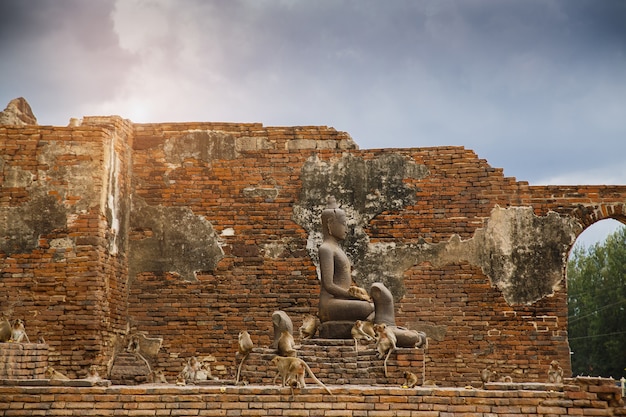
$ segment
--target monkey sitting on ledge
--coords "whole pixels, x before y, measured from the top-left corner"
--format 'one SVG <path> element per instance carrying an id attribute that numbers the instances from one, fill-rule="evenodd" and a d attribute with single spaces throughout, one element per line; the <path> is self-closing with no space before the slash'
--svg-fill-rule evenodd
<path id="1" fill-rule="evenodd" d="M 26 333 L 24 323 L 22 319 L 16 319 L 13 325 L 9 342 L 16 343 L 21 343 L 24 338 L 26 343 L 31 343 Z"/>

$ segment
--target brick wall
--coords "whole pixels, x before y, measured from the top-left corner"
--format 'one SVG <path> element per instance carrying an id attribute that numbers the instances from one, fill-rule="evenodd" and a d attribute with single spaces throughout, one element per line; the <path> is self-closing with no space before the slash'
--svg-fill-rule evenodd
<path id="1" fill-rule="evenodd" d="M 556 255 L 561 280 L 528 302 L 511 302 L 494 280 L 501 278 L 478 263 L 480 248 L 473 245 L 481 231 L 493 222 L 494 209 L 527 208 L 542 221 L 554 212 L 573 225 L 575 235 L 594 222 L 610 217 L 625 221 L 626 186 L 532 186 L 508 177 L 464 147 L 359 150 L 347 134 L 324 127 L 265 127 L 259 124 L 186 123 L 174 124 L 133 124 L 118 118 L 93 117 L 77 127 L 0 127 L 1 165 L 0 209 L 4 216 L 29 219 L 24 227 L 11 226 L 5 236 L 33 234 L 35 243 L 11 237 L 0 252 L 0 301 L 12 318 L 25 318 L 31 339 L 42 333 L 50 346 L 50 362 L 71 377 L 82 377 L 94 362 L 103 374 L 127 327 L 165 340 L 156 361 L 171 379 L 189 356 L 215 356 L 214 373 L 222 379 L 234 378 L 237 333 L 248 329 L 257 347 L 268 347 L 272 337 L 271 313 L 277 310 L 287 311 L 297 328 L 305 314 L 316 314 L 319 291 L 314 252 L 316 217 L 302 212 L 319 213 L 327 194 L 335 194 L 350 213 L 358 216 L 350 251 L 362 284 L 381 278 L 394 292 L 397 323 L 429 333 L 427 377 L 442 386 L 461 386 L 478 381 L 480 371 L 489 365 L 516 381 L 545 382 L 549 363 L 556 358 L 570 374 L 565 283 L 562 276 L 567 256 Z M 545 239 L 537 228 L 537 242 Z M 560 240 L 566 250 L 572 242 Z"/>
<path id="2" fill-rule="evenodd" d="M 128 137 L 130 126 L 120 121 L 106 119 L 94 126 L 85 125 L 77 128 L 47 127 L 0 127 L 0 141 L 2 173 L 0 180 L 0 205 L 4 218 L 2 237 L 6 243 L 0 251 L 0 296 L 3 314 L 10 318 L 23 318 L 32 342 L 42 336 L 50 347 L 49 358 L 55 366 L 73 375 L 81 375 L 92 363 L 104 363 L 110 354 L 115 333 L 125 326 L 127 287 L 124 248 L 114 248 L 117 240 L 128 232 L 118 227 L 113 228 L 111 214 L 118 203 L 111 188 L 116 183 L 118 199 L 127 199 L 130 177 L 127 171 L 130 166 Z M 114 179 L 111 160 L 116 162 L 121 173 Z"/>
<path id="3" fill-rule="evenodd" d="M 441 387 L 404 389 L 399 387 L 349 386 L 330 386 L 333 395 L 326 394 L 322 388 L 310 386 L 291 395 L 290 388 L 278 388 L 274 386 L 187 386 L 183 387 L 151 385 L 137 386 L 86 387 L 40 386 L 0 386 L 0 412 L 5 416 L 25 416 L 38 415 L 61 416 L 73 415 L 124 416 L 320 416 L 360 416 L 364 417 L 387 416 L 441 417 L 458 415 L 469 416 L 626 416 L 619 388 L 610 380 L 586 379 L 582 381 L 576 380 L 562 387 L 516 386 L 503 384 L 486 390 Z"/>
<path id="4" fill-rule="evenodd" d="M 30 379 L 41 379 L 45 378 L 45 371 L 48 364 L 48 346 L 44 344 L 32 343 L 0 343 L 0 379 L 13 379 L 17 380 Z"/>

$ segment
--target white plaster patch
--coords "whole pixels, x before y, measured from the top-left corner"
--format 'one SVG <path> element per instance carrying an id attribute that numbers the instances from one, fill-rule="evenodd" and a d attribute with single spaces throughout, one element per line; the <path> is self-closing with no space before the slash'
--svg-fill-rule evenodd
<path id="1" fill-rule="evenodd" d="M 272 243 L 265 245 L 264 246 L 263 251 L 266 257 L 276 259 L 280 257 L 280 256 L 284 251 L 286 247 L 286 245 L 281 243 L 275 242 L 276 243 Z"/>
<path id="2" fill-rule="evenodd" d="M 226 228 L 222 230 L 221 235 L 222 236 L 228 237 L 229 236 L 235 236 L 235 230 L 232 228 Z"/>

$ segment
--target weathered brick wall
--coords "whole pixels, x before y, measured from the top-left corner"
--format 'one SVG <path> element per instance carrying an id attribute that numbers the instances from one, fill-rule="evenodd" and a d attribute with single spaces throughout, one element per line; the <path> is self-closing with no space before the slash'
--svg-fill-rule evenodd
<path id="1" fill-rule="evenodd" d="M 319 214 L 328 195 L 335 195 L 353 220 L 346 248 L 355 266 L 355 281 L 366 287 L 379 279 L 392 290 L 396 303 L 396 322 L 430 334 L 426 378 L 448 387 L 478 382 L 480 370 L 489 365 L 515 381 L 545 381 L 549 363 L 556 358 L 570 374 L 564 270 L 568 250 L 584 227 L 608 217 L 625 220 L 626 187 L 533 187 L 508 177 L 463 147 L 369 150 L 358 150 L 347 134 L 323 127 L 265 127 L 259 124 L 188 123 L 174 124 L 131 124 L 118 118 L 86 118 L 81 126 L 72 128 L 28 127 L 0 127 L 2 214 L 27 215 L 30 223 L 42 222 L 34 244 L 9 237 L 0 251 L 0 287 L 3 306 L 14 300 L 10 317 L 24 317 L 31 334 L 45 333 L 52 363 L 71 376 L 82 376 L 91 363 L 99 364 L 103 373 L 115 347 L 119 348 L 125 326 L 165 339 L 156 362 L 172 379 L 189 356 L 215 356 L 213 372 L 223 379 L 234 378 L 237 333 L 246 328 L 259 348 L 270 346 L 272 311 L 286 310 L 297 329 L 305 314 L 316 313 L 319 292 L 315 248 L 319 241 Z M 3 235 L 20 235 L 15 227 Z"/>
<path id="2" fill-rule="evenodd" d="M 45 378 L 45 371 L 48 364 L 48 346 L 44 344 L 30 343 L 0 343 L 0 379 L 41 379 Z"/>
<path id="3" fill-rule="evenodd" d="M 29 336 L 34 343 L 42 336 L 50 347 L 49 358 L 51 363 L 73 376 L 81 376 L 92 363 L 105 363 L 111 351 L 116 332 L 124 328 L 126 321 L 126 256 L 123 241 L 128 221 L 111 216 L 119 212 L 120 200 L 129 200 L 130 136 L 130 125 L 120 120 L 107 118 L 92 126 L 86 125 L 74 128 L 52 127 L 0 127 L 0 221 L 2 238 L 0 252 L 0 304 L 6 317 L 24 319 Z M 127 216 L 128 205 L 122 216 Z"/>
<path id="4" fill-rule="evenodd" d="M 140 386 L 84 387 L 42 386 L 0 386 L 0 413 L 6 416 L 25 416 L 38 415 L 61 416 L 73 415 L 124 416 L 227 416 L 359 416 L 363 417 L 390 416 L 438 417 L 459 415 L 468 416 L 626 416 L 619 390 L 610 380 L 587 379 L 560 387 L 499 385 L 487 390 L 442 387 L 405 389 L 399 387 L 345 386 L 331 386 L 333 395 L 329 395 L 319 387 L 308 387 L 292 395 L 289 389 L 272 386 L 223 387 L 213 386 L 187 386 L 183 387 L 150 385 Z"/>

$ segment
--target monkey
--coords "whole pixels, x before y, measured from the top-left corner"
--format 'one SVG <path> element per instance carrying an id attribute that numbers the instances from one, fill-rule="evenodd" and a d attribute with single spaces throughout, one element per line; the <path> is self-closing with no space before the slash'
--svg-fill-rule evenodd
<path id="1" fill-rule="evenodd" d="M 409 371 L 405 371 L 404 373 L 405 383 L 401 386 L 404 388 L 412 388 L 416 386 L 418 381 L 418 379 L 417 375 Z"/>
<path id="2" fill-rule="evenodd" d="M 141 351 L 141 346 L 139 336 L 140 335 L 134 334 L 130 338 L 126 350 L 126 351 L 133 354 L 136 357 L 140 359 L 144 362 L 148 369 L 148 374 L 152 373 L 152 368 L 148 360 L 144 356 Z"/>
<path id="3" fill-rule="evenodd" d="M 18 343 L 22 343 L 22 340 L 25 339 L 27 343 L 31 343 L 26 333 L 24 323 L 22 319 L 16 319 L 13 325 L 9 342 Z"/>
<path id="4" fill-rule="evenodd" d="M 195 356 L 192 356 L 188 361 L 189 369 L 189 373 L 191 382 L 195 381 L 197 373 L 199 372 L 201 368 L 201 364 Z"/>
<path id="5" fill-rule="evenodd" d="M 303 339 L 309 339 L 313 337 L 316 333 L 320 324 L 319 318 L 313 315 L 308 315 L 304 317 L 302 326 L 299 329 L 300 337 Z"/>
<path id="6" fill-rule="evenodd" d="M 387 369 L 387 361 L 392 351 L 394 351 L 396 348 L 397 339 L 393 331 L 386 326 L 383 322 L 382 324 L 375 324 L 374 329 L 377 335 L 376 349 L 378 353 L 378 358 L 381 359 L 384 357 L 384 374 L 386 378 L 388 376 Z"/>
<path id="7" fill-rule="evenodd" d="M 185 386 L 186 384 L 185 378 L 182 372 L 178 374 L 176 381 L 176 385 L 179 386 Z"/>
<path id="8" fill-rule="evenodd" d="M 363 288 L 353 285 L 351 285 L 348 289 L 348 293 L 352 296 L 361 300 L 371 302 L 372 300 L 370 296 L 367 291 Z"/>
<path id="9" fill-rule="evenodd" d="M 138 353 L 139 351 L 139 341 L 136 335 L 132 335 L 129 340 L 129 342 L 127 346 L 126 351 L 130 353 Z"/>
<path id="10" fill-rule="evenodd" d="M 293 336 L 289 331 L 283 330 L 278 341 L 277 352 L 278 356 L 289 357 L 296 357 L 297 355 L 295 343 Z"/>
<path id="11" fill-rule="evenodd" d="M 553 360 L 550 365 L 548 372 L 548 382 L 551 383 L 558 384 L 562 384 L 563 382 L 563 370 L 562 368 L 556 360 Z"/>
<path id="12" fill-rule="evenodd" d="M 148 357 L 152 358 L 156 357 L 157 353 L 161 346 L 163 339 L 156 337 L 147 337 L 143 332 L 139 332 L 133 334 L 128 337 L 128 343 L 126 351 L 131 353 L 140 354 L 144 358 Z"/>
<path id="13" fill-rule="evenodd" d="M 351 330 L 351 335 L 355 342 L 355 351 L 358 352 L 358 342 L 361 340 L 366 340 L 367 342 L 371 342 L 376 340 L 376 334 L 373 323 L 368 321 L 356 320 Z"/>
<path id="14" fill-rule="evenodd" d="M 493 372 L 489 366 L 487 367 L 481 371 L 481 380 L 483 384 L 483 388 L 484 388 L 486 384 L 497 378 L 497 374 L 494 370 Z"/>
<path id="15" fill-rule="evenodd" d="M 212 376 L 210 365 L 208 361 L 202 361 L 199 369 L 196 373 L 195 380 L 197 381 L 216 380 L 217 378 Z"/>
<path id="16" fill-rule="evenodd" d="M 56 371 L 52 366 L 48 366 L 46 369 L 45 374 L 46 378 L 50 380 L 60 380 L 64 381 L 69 380 L 71 379 L 69 378 L 60 372 Z"/>
<path id="17" fill-rule="evenodd" d="M 187 363 L 184 365 L 183 369 L 179 375 L 184 379 L 185 383 L 191 383 L 196 380 L 196 374 L 200 369 L 201 365 L 195 356 L 188 359 Z"/>
<path id="18" fill-rule="evenodd" d="M 483 369 L 480 374 L 481 380 L 484 386 L 485 383 L 489 383 L 491 379 L 492 373 L 489 367 L 487 367 Z"/>
<path id="19" fill-rule="evenodd" d="M 160 369 L 154 369 L 149 376 L 149 380 L 151 383 L 162 384 L 168 384 L 168 382 L 163 371 Z"/>
<path id="20" fill-rule="evenodd" d="M 498 382 L 507 383 L 512 383 L 513 381 L 512 377 L 508 375 L 499 378 Z"/>
<path id="21" fill-rule="evenodd" d="M 87 376 L 85 379 L 87 380 L 96 382 L 101 380 L 102 379 L 99 374 L 97 370 L 97 366 L 95 365 L 91 365 L 88 371 Z"/>
<path id="22" fill-rule="evenodd" d="M 249 333 L 245 329 L 239 333 L 238 338 L 238 353 L 243 355 L 237 371 L 236 380 L 235 384 L 239 384 L 240 373 L 244 362 L 247 358 L 249 354 L 252 350 L 254 346 Z"/>
<path id="23" fill-rule="evenodd" d="M 280 376 L 282 380 L 282 386 L 288 386 L 292 388 L 306 388 L 305 377 L 306 372 L 317 384 L 323 387 L 328 394 L 332 395 L 331 390 L 315 376 L 306 362 L 299 358 L 293 357 L 289 357 L 275 356 L 270 362 L 272 365 L 277 367 L 277 374 L 274 380 Z"/>
<path id="24" fill-rule="evenodd" d="M 0 343 L 6 342 L 10 340 L 11 339 L 12 329 L 11 323 L 9 321 L 3 314 L 0 320 Z"/>

